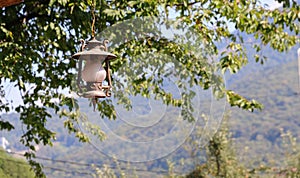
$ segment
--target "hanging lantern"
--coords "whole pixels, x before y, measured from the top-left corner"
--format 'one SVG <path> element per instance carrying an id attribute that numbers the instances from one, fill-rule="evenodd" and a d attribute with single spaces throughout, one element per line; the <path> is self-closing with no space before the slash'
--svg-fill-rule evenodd
<path id="1" fill-rule="evenodd" d="M 81 51 L 73 55 L 72 58 L 79 60 L 78 68 L 77 85 L 80 91 L 79 95 L 86 98 L 92 98 L 97 100 L 97 98 L 103 98 L 111 96 L 110 89 L 112 88 L 110 72 L 110 68 L 109 64 L 111 60 L 116 58 L 116 55 L 112 54 L 107 51 L 107 47 L 108 41 L 104 39 L 103 43 L 102 43 L 94 38 L 86 43 L 82 39 L 82 44 Z M 107 81 L 107 85 L 105 87 L 104 83 L 105 79 Z M 105 67 L 102 65 L 105 64 Z"/>

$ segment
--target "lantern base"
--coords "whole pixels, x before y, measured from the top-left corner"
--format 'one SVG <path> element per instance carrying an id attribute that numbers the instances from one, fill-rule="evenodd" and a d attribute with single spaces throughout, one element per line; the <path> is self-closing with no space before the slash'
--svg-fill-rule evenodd
<path id="1" fill-rule="evenodd" d="M 106 94 L 102 91 L 98 90 L 94 90 L 92 91 L 84 92 L 83 95 L 83 97 L 88 98 L 105 98 L 106 96 Z"/>

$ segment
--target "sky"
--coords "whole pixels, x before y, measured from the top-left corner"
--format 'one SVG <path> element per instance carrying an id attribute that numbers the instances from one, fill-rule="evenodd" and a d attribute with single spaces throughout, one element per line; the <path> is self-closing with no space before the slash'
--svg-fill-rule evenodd
<path id="1" fill-rule="evenodd" d="M 9 102 L 12 101 L 13 101 L 13 106 L 18 106 L 21 102 L 22 104 L 21 94 L 19 90 L 15 87 L 13 86 L 16 84 L 5 82 L 4 87 L 5 92 L 6 94 L 6 98 Z M 277 2 L 273 0 L 261 0 L 262 3 L 268 4 L 269 8 L 268 6 L 269 9 L 274 9 L 279 7 L 282 6 L 282 5 Z"/>
<path id="2" fill-rule="evenodd" d="M 260 1 L 262 2 L 269 5 L 269 9 L 273 9 L 272 10 L 276 8 L 278 8 L 282 6 L 282 4 L 277 2 L 273 0 L 264 0 Z"/>

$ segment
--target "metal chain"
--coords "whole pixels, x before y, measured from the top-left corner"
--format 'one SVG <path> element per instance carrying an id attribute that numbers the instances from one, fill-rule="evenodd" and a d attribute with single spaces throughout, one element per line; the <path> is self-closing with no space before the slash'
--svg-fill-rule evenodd
<path id="1" fill-rule="evenodd" d="M 92 3 L 92 13 L 91 11 L 92 15 L 92 19 L 93 17 L 92 24 L 92 38 L 96 37 L 95 36 L 95 19 L 96 21 L 95 16 L 95 7 L 96 5 L 95 0 L 93 0 Z"/>

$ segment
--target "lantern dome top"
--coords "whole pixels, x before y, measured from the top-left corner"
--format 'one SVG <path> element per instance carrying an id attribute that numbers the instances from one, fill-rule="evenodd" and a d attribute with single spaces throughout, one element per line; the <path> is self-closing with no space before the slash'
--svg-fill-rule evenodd
<path id="1" fill-rule="evenodd" d="M 77 59 L 78 59 L 81 57 L 95 56 L 96 57 L 103 57 L 108 60 L 111 60 L 116 58 L 117 56 L 109 52 L 107 52 L 107 46 L 106 46 L 108 42 L 107 40 L 103 40 L 105 41 L 102 43 L 94 38 L 91 40 L 90 40 L 84 48 L 85 50 L 77 53 L 72 56 L 72 58 Z"/>

